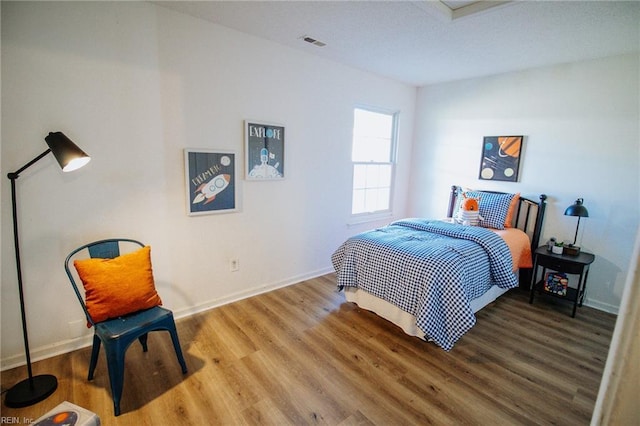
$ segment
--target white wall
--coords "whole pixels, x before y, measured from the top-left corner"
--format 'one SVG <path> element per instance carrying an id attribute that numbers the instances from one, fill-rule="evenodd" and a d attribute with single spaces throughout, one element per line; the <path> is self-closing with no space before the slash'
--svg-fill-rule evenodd
<path id="1" fill-rule="evenodd" d="M 401 110 L 398 187 L 394 205 L 398 218 L 405 215 L 416 88 L 383 79 L 144 2 L 2 2 L 2 174 L 15 170 L 46 149 L 43 137 L 50 131 L 61 130 L 94 158 L 88 167 L 64 176 L 51 155 L 23 173 L 18 180 L 21 244 L 30 340 L 34 359 L 65 351 L 86 343 L 91 332 L 82 327 L 82 314 L 61 266 L 68 252 L 86 242 L 110 236 L 130 236 L 151 244 L 156 284 L 166 306 L 183 316 L 195 311 L 331 271 L 330 254 L 348 236 L 374 224 L 346 227 L 350 209 L 350 146 L 353 106 L 363 104 Z M 231 149 L 243 155 L 243 120 L 247 118 L 283 123 L 286 127 L 286 180 L 278 182 L 240 182 L 241 213 L 187 217 L 185 208 L 183 148 Z M 8 179 L 2 179 L 2 240 L 1 355 L 3 368 L 24 362 L 17 295 Z M 240 271 L 228 271 L 231 257 L 240 259 Z"/>
<path id="2" fill-rule="evenodd" d="M 413 155 L 410 214 L 429 217 L 443 214 L 442 205 L 452 184 L 520 193 L 536 199 L 541 192 L 549 196 L 542 242 L 553 236 L 561 240 L 573 240 L 577 219 L 563 215 L 565 209 L 579 197 L 583 198 L 590 217 L 581 221 L 578 243 L 583 249 L 596 255 L 588 280 L 586 304 L 616 313 L 620 303 L 640 216 L 639 55 L 626 55 L 424 87 L 419 90 Z M 480 181 L 478 175 L 483 136 L 525 135 L 519 183 Z"/>

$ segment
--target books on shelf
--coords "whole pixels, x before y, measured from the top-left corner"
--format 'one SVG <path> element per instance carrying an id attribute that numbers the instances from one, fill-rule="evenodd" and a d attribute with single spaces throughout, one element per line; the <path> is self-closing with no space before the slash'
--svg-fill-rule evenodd
<path id="1" fill-rule="evenodd" d="M 567 296 L 568 280 L 566 274 L 562 273 L 555 272 L 551 272 L 546 274 L 544 282 L 544 291 L 555 294 L 561 296 Z"/>

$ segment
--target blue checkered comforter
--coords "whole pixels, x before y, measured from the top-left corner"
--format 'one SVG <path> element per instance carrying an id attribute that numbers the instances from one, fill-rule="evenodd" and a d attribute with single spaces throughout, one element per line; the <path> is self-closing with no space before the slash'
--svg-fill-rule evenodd
<path id="1" fill-rule="evenodd" d="M 337 249 L 332 256 L 332 262 L 337 274 L 337 284 L 339 288 L 356 287 L 393 304 L 416 317 L 418 327 L 433 341 L 447 351 L 451 350 L 456 341 L 474 325 L 476 320 L 469 301 L 481 295 L 494 284 L 507 289 L 517 287 L 518 279 L 512 271 L 511 254 L 505 242 L 495 233 L 485 228 L 419 219 L 405 219 L 381 228 L 365 232 L 350 238 Z"/>

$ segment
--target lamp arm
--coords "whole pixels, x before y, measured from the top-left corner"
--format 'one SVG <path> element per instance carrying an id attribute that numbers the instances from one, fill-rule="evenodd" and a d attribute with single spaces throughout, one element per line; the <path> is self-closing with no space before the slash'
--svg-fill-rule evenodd
<path id="1" fill-rule="evenodd" d="M 580 221 L 581 217 L 579 215 L 578 217 L 578 222 L 576 228 L 576 233 L 575 233 L 573 245 L 575 246 L 576 242 L 577 242 L 577 238 L 579 229 Z"/>
<path id="2" fill-rule="evenodd" d="M 20 302 L 23 337 L 26 356 L 28 375 L 29 381 L 32 389 L 34 385 L 29 346 L 26 320 L 24 296 L 19 244 L 19 238 L 17 216 L 16 180 L 19 176 L 19 174 L 51 152 L 51 149 L 48 149 L 39 155 L 14 172 L 8 173 L 7 177 L 11 180 L 11 189 L 12 211 L 14 238 L 16 265 L 18 282 L 19 298 Z"/>
<path id="3" fill-rule="evenodd" d="M 47 149 L 42 153 L 17 170 L 18 171 L 8 173 L 7 177 L 13 181 L 19 177 L 20 173 L 27 169 L 29 167 L 34 164 L 41 159 L 51 152 L 51 149 Z"/>
<path id="4" fill-rule="evenodd" d="M 17 218 L 16 185 L 15 179 L 19 176 L 17 171 L 14 178 L 10 176 L 11 182 L 12 211 L 13 217 L 14 244 L 15 248 L 16 270 L 17 270 L 19 301 L 20 301 L 23 338 L 26 357 L 29 380 L 32 382 L 33 378 L 30 355 L 26 320 L 24 296 L 19 245 L 18 227 Z"/>

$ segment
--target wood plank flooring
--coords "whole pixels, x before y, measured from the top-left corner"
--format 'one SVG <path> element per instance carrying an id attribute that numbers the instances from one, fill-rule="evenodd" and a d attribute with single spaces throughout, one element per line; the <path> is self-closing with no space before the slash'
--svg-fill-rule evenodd
<path id="1" fill-rule="evenodd" d="M 336 292 L 333 273 L 177 321 L 178 329 L 189 372 L 182 376 L 167 333 L 157 332 L 149 335 L 149 353 L 143 353 L 137 343 L 129 348 L 120 417 L 114 417 L 104 354 L 100 358 L 93 382 L 86 381 L 90 352 L 88 348 L 34 363 L 34 374 L 55 374 L 60 386 L 50 398 L 32 406 L 13 410 L 2 405 L 2 416 L 33 420 L 65 400 L 97 412 L 103 425 L 372 425 L 417 424 L 454 425 L 466 424 L 489 425 L 589 425 L 616 317 L 587 307 L 579 308 L 575 319 L 570 318 L 571 306 L 538 297 L 533 305 L 528 305 L 528 294 L 516 288 L 477 314 L 477 325 L 458 342 L 451 353 L 402 333 L 399 328 L 371 313 L 344 301 L 344 294 Z M 24 366 L 1 373 L 2 391 L 26 377 Z"/>

